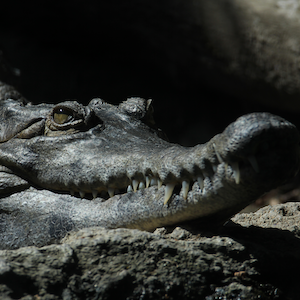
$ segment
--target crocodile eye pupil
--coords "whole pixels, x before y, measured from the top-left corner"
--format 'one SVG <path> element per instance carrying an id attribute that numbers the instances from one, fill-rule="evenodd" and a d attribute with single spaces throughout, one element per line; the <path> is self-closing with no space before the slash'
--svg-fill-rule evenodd
<path id="1" fill-rule="evenodd" d="M 62 108 L 58 108 L 56 112 L 54 112 L 53 116 L 53 120 L 58 124 L 63 124 L 68 122 L 73 118 L 73 114 L 68 110 Z"/>

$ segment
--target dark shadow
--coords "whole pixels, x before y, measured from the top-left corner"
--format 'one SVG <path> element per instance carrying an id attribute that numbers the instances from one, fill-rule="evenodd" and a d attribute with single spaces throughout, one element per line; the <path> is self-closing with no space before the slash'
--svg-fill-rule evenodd
<path id="1" fill-rule="evenodd" d="M 244 227 L 229 220 L 226 225 L 218 229 L 218 235 L 231 238 L 241 244 L 245 247 L 245 254 L 249 255 L 249 258 L 257 260 L 254 264 L 256 270 L 260 273 L 258 281 L 262 283 L 271 283 L 275 286 L 280 288 L 284 293 L 290 297 L 289 299 L 297 299 L 300 293 L 300 288 L 299 284 L 300 276 L 299 272 L 300 266 L 300 238 L 297 234 L 287 230 L 282 230 L 274 228 L 264 228 L 256 226 Z"/>

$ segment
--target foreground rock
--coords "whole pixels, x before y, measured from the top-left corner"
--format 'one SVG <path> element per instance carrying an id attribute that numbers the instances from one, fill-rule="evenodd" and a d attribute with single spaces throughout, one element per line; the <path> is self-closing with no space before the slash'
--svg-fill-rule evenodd
<path id="1" fill-rule="evenodd" d="M 158 229 L 153 233 L 127 229 L 108 230 L 97 227 L 82 230 L 67 236 L 61 245 L 51 245 L 40 248 L 28 247 L 12 250 L 0 251 L 0 299 L 208 299 L 296 299 L 299 294 L 300 242 L 300 203 L 291 203 L 273 207 L 267 207 L 249 215 L 238 215 L 221 230 L 218 234 L 198 234 L 178 227 L 169 233 L 164 229 Z"/>

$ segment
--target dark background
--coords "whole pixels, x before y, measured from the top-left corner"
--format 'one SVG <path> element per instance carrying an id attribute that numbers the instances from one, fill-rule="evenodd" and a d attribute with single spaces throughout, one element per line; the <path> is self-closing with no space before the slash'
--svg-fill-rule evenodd
<path id="1" fill-rule="evenodd" d="M 36 103 L 43 102 L 55 103 L 68 99 L 75 99 L 86 104 L 94 97 L 99 97 L 108 102 L 116 104 L 133 95 L 153 99 L 156 123 L 167 133 L 170 140 L 184 145 L 192 145 L 206 141 L 242 114 L 255 111 L 269 111 L 283 116 L 297 123 L 298 117 L 291 112 L 264 106 L 257 102 L 252 102 L 235 96 L 234 89 L 241 88 L 238 83 L 230 82 L 231 86 L 225 93 L 221 87 L 228 84 L 226 77 L 209 68 L 209 50 L 200 48 L 194 43 L 205 44 L 205 40 L 201 41 L 201 31 L 190 27 L 181 6 L 169 8 L 167 1 L 89 1 L 40 1 L 41 4 L 29 5 L 28 1 L 11 1 L 5 4 L 0 4 L 0 44 L 2 67 L 0 78 L 17 87 L 27 99 Z M 204 60 L 203 66 L 199 67 L 199 54 L 202 50 L 200 58 Z"/>

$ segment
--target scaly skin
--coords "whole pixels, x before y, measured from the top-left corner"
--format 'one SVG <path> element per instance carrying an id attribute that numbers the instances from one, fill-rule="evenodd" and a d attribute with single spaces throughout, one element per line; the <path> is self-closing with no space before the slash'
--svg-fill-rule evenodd
<path id="1" fill-rule="evenodd" d="M 205 144 L 189 148 L 172 144 L 161 138 L 163 134 L 155 128 L 152 116 L 151 102 L 138 98 L 132 98 L 117 106 L 110 105 L 99 99 L 93 99 L 86 107 L 74 101 L 69 101 L 54 105 L 30 105 L 9 86 L 2 84 L 0 88 L 0 162 L 2 166 L 2 194 L 11 193 L 9 197 L 3 196 L 0 207 L 7 214 L 2 214 L 8 231 L 18 240 L 18 236 L 29 234 L 30 238 L 8 245 L 9 235 L 3 238 L 4 247 L 12 247 L 35 244 L 42 234 L 50 233 L 50 219 L 39 217 L 58 215 L 60 220 L 67 220 L 68 226 L 62 224 L 41 243 L 46 244 L 62 237 L 70 230 L 91 226 L 102 226 L 108 228 L 122 227 L 152 230 L 157 227 L 177 224 L 190 221 L 198 223 L 209 221 L 213 224 L 220 224 L 250 203 L 263 193 L 285 182 L 294 176 L 299 168 L 299 134 L 294 125 L 279 117 L 266 113 L 254 113 L 241 117 Z M 19 219 L 19 225 L 12 221 L 12 214 Z M 43 229 L 39 229 L 39 224 L 43 224 Z M 23 229 L 25 222 L 28 229 Z M 44 188 L 50 191 L 39 191 Z"/>

